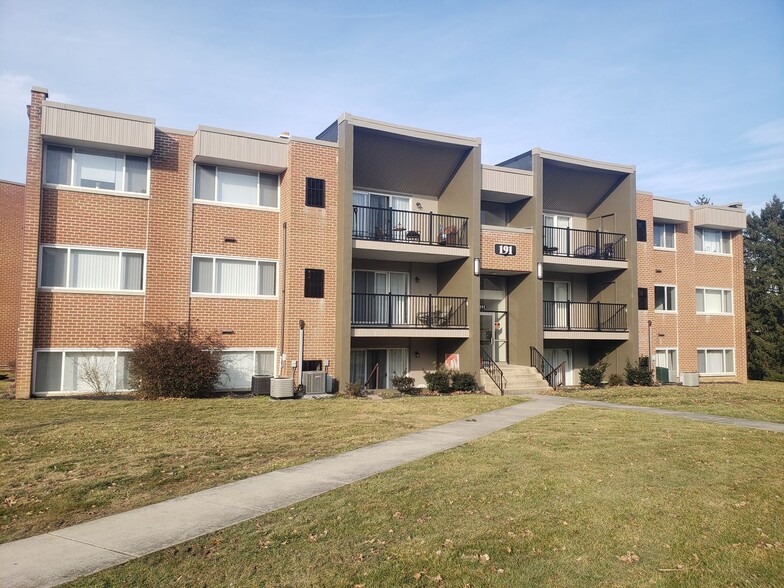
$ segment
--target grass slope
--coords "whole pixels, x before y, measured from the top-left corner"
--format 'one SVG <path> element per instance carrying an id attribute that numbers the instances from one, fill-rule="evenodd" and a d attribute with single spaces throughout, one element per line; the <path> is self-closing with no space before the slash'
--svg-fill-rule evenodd
<path id="1" fill-rule="evenodd" d="M 73 583 L 77 586 L 152 585 L 160 586 L 371 587 L 399 586 L 516 587 L 523 586 L 779 586 L 784 573 L 784 436 L 773 433 L 692 422 L 686 420 L 575 407 L 570 407 L 533 419 L 451 451 L 427 458 L 226 530 L 177 546 Z"/>

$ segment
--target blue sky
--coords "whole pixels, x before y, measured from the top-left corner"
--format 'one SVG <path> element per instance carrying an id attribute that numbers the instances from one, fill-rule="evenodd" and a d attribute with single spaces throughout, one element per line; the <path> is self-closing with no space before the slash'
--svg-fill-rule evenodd
<path id="1" fill-rule="evenodd" d="M 53 100 L 154 117 L 160 126 L 193 129 L 200 124 L 273 135 L 284 132 L 313 137 L 343 112 L 413 126 L 482 138 L 483 162 L 495 163 L 535 147 L 601 160 L 637 165 L 639 189 L 690 201 L 704 193 L 717 204 L 739 201 L 756 210 L 775 192 L 784 197 L 784 2 L 780 0 L 711 1 L 491 2 L 438 1 L 392 2 L 200 2 L 22 1 L 0 0 L 0 178 L 24 181 L 27 120 L 25 110 L 32 84 L 47 87 Z"/>

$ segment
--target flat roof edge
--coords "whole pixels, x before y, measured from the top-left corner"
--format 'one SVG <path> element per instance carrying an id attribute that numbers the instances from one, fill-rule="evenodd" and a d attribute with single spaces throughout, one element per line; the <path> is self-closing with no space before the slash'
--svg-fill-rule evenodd
<path id="1" fill-rule="evenodd" d="M 532 176 L 533 172 L 529 170 L 520 170 L 520 169 L 488 164 L 482 164 L 482 168 L 494 171 L 517 174 L 521 175 Z"/>
<path id="2" fill-rule="evenodd" d="M 627 164 L 619 164 L 597 160 L 550 151 L 539 148 L 533 148 L 530 153 L 546 159 L 577 165 L 627 173 L 636 173 L 636 166 Z"/>
<path id="3" fill-rule="evenodd" d="M 481 145 L 481 138 L 477 137 L 470 137 L 447 133 L 438 131 L 434 131 L 412 127 L 356 116 L 349 113 L 342 113 L 338 119 L 337 123 L 347 122 L 356 126 L 398 134 L 434 141 L 456 143 L 471 147 Z"/>
<path id="4" fill-rule="evenodd" d="M 22 182 L 11 181 L 13 180 L 0 179 L 0 183 L 15 185 L 16 185 L 20 186 L 25 188 L 26 184 Z"/>
<path id="5" fill-rule="evenodd" d="M 289 139 L 283 139 L 276 137 L 227 129 L 202 125 L 197 126 L 197 131 L 204 131 L 220 134 L 229 135 L 253 139 L 269 141 L 284 144 L 288 143 Z"/>
<path id="6" fill-rule="evenodd" d="M 59 109 L 111 117 L 147 123 L 155 125 L 156 120 L 154 118 L 98 109 L 93 108 L 62 103 L 45 100 L 43 104 L 46 106 Z"/>

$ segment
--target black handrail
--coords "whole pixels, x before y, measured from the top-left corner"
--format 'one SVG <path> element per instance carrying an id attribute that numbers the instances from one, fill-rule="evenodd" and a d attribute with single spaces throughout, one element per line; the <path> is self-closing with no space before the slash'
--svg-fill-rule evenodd
<path id="1" fill-rule="evenodd" d="M 425 295 L 352 293 L 352 325 L 370 327 L 403 328 L 468 328 L 467 297 L 460 297 Z"/>
<path id="2" fill-rule="evenodd" d="M 500 390 L 503 397 L 506 385 L 506 380 L 503 374 L 503 372 L 498 365 L 487 352 L 485 349 L 480 348 L 481 354 L 481 367 L 489 376 Z"/>
<path id="3" fill-rule="evenodd" d="M 539 351 L 534 346 L 530 346 L 530 360 L 531 366 L 537 370 L 547 382 L 549 386 L 555 390 L 564 383 L 564 378 L 556 376 L 558 371 L 564 372 L 564 362 L 558 368 L 554 368 Z"/>
<path id="4" fill-rule="evenodd" d="M 402 242 L 412 244 L 438 245 L 468 248 L 468 218 L 431 212 L 404 211 L 393 209 L 353 205 L 353 239 Z"/>
<path id="5" fill-rule="evenodd" d="M 623 332 L 628 330 L 626 304 L 586 302 L 558 301 L 543 301 L 544 330 L 570 331 Z"/>
<path id="6" fill-rule="evenodd" d="M 616 233 L 560 227 L 543 226 L 543 254 L 552 256 L 599 259 L 622 261 L 626 261 L 625 248 L 626 235 Z"/>

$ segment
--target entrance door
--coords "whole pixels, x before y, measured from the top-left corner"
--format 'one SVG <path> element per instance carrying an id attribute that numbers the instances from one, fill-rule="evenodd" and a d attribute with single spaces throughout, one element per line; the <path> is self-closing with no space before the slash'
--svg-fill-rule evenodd
<path id="1" fill-rule="evenodd" d="M 367 384 L 367 389 L 383 389 L 391 387 L 391 380 L 394 375 L 406 375 L 408 371 L 408 349 L 351 349 L 350 370 L 352 383 Z M 377 365 L 378 369 L 374 371 Z"/>
<path id="2" fill-rule="evenodd" d="M 565 363 L 565 382 L 562 383 L 568 386 L 573 385 L 572 370 L 572 358 L 571 349 L 555 348 L 556 349 L 546 348 L 544 351 L 544 358 L 551 364 L 553 368 L 557 368 L 561 363 Z"/>
<path id="3" fill-rule="evenodd" d="M 558 255 L 569 255 L 572 253 L 568 249 L 567 245 L 568 241 L 567 237 L 569 229 L 571 225 L 571 217 L 563 215 L 549 214 L 543 214 L 543 223 L 544 227 L 553 227 L 544 229 L 544 244 L 547 253 Z"/>
<path id="4" fill-rule="evenodd" d="M 482 350 L 495 361 L 497 361 L 495 340 L 495 328 L 494 324 L 495 320 L 495 313 L 491 312 L 480 312 L 480 345 Z"/>

